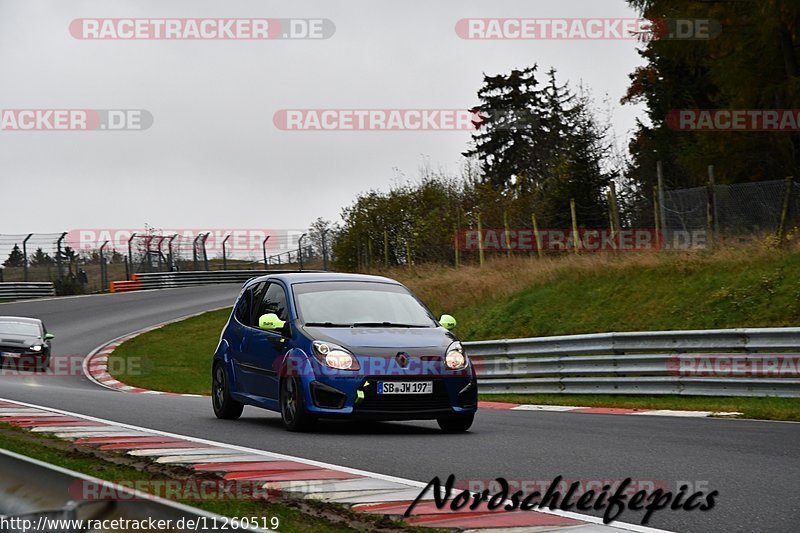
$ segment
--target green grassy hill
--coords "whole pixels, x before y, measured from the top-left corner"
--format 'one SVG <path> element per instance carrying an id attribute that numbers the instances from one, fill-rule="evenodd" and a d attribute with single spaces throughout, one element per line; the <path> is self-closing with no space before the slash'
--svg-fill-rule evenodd
<path id="1" fill-rule="evenodd" d="M 436 313 L 452 313 L 459 321 L 458 333 L 461 338 L 473 340 L 617 331 L 800 326 L 800 251 L 777 251 L 750 246 L 714 253 L 701 252 L 648 255 L 631 254 L 574 256 L 540 260 L 524 258 L 494 260 L 482 268 L 473 266 L 456 269 L 421 267 L 412 272 L 404 270 L 384 272 L 408 284 Z"/>

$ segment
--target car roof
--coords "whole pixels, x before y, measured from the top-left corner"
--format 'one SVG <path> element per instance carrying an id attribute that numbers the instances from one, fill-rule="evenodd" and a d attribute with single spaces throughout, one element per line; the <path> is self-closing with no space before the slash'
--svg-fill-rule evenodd
<path id="1" fill-rule="evenodd" d="M 10 322 L 8 321 L 19 322 L 41 324 L 41 320 L 36 318 L 25 317 L 11 316 L 0 316 L 0 322 Z"/>
<path id="2" fill-rule="evenodd" d="M 327 272 L 298 272 L 294 273 L 283 273 L 269 274 L 252 279 L 249 284 L 266 280 L 278 280 L 290 285 L 308 282 L 324 282 L 347 281 L 378 282 L 399 285 L 401 284 L 397 281 L 386 277 L 362 274 Z"/>

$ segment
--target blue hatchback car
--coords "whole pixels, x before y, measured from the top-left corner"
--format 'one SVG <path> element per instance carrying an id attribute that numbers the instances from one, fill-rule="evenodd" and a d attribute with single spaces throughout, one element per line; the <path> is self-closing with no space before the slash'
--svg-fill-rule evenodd
<path id="1" fill-rule="evenodd" d="M 246 283 L 223 330 L 213 359 L 212 378 L 214 412 L 219 419 L 237 419 L 246 404 L 280 412 L 285 428 L 294 431 L 308 430 L 318 419 L 420 420 L 434 418 L 445 432 L 462 432 L 470 429 L 477 407 L 477 383 L 474 369 L 461 344 L 451 331 L 456 321 L 447 314 L 436 320 L 430 311 L 402 284 L 384 277 L 350 274 L 320 273 L 285 273 L 254 278 Z"/>

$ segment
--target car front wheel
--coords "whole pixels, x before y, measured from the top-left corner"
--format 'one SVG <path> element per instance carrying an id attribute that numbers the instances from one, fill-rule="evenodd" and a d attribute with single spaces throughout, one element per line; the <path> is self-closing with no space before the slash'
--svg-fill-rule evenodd
<path id="1" fill-rule="evenodd" d="M 284 425 L 289 431 L 304 431 L 310 429 L 316 420 L 306 411 L 304 401 L 304 396 L 298 379 L 294 377 L 288 377 L 281 380 L 280 391 L 281 419 Z"/>
<path id="2" fill-rule="evenodd" d="M 437 419 L 437 423 L 442 430 L 449 433 L 456 433 L 465 432 L 470 429 L 474 419 L 474 413 L 464 415 L 460 415 Z"/>
<path id="3" fill-rule="evenodd" d="M 213 368 L 212 377 L 212 400 L 214 412 L 217 418 L 223 419 L 234 420 L 239 418 L 243 411 L 244 405 L 231 398 L 228 380 L 224 367 L 221 363 L 216 363 Z"/>

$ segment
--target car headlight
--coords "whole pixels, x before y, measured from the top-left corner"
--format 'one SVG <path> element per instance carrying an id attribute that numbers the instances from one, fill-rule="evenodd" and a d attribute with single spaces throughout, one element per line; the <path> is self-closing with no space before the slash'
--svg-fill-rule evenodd
<path id="1" fill-rule="evenodd" d="M 35 352 L 40 352 L 42 349 L 42 345 L 35 345 L 30 347 L 29 346 L 29 350 Z"/>
<path id="2" fill-rule="evenodd" d="M 454 342 L 448 347 L 445 358 L 445 364 L 448 369 L 453 370 L 459 370 L 465 368 L 469 362 L 460 342 Z"/>
<path id="3" fill-rule="evenodd" d="M 346 370 L 355 371 L 360 369 L 360 365 L 354 355 L 347 350 L 335 344 L 319 341 L 314 341 L 312 344 L 316 356 L 319 361 L 328 367 L 339 370 Z"/>

